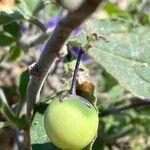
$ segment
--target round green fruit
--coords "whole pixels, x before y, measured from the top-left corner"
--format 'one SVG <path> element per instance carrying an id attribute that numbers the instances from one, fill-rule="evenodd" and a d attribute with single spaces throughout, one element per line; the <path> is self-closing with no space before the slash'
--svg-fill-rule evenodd
<path id="1" fill-rule="evenodd" d="M 78 96 L 68 95 L 63 102 L 61 102 L 58 97 L 50 103 L 45 112 L 44 119 L 44 123 L 46 132 L 48 136 L 52 143 L 56 145 L 58 147 L 64 150 L 80 150 L 82 149 L 92 142 L 97 133 L 99 119 L 98 118 L 98 113 L 95 107 L 89 103 L 89 102 L 82 98 Z"/>

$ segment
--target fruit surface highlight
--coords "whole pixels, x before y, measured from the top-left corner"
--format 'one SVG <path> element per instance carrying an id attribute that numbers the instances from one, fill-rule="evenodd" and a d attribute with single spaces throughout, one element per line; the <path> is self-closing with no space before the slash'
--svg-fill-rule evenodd
<path id="1" fill-rule="evenodd" d="M 80 150 L 82 149 L 92 142 L 97 133 L 99 119 L 98 118 L 98 113 L 94 106 L 89 107 L 89 106 L 85 104 L 85 99 L 84 101 L 78 96 L 71 96 L 73 95 L 69 96 L 62 102 L 57 98 L 50 103 L 45 112 L 44 117 L 44 123 L 46 132 L 48 136 L 52 143 L 56 145 L 58 147 L 64 150 Z"/>

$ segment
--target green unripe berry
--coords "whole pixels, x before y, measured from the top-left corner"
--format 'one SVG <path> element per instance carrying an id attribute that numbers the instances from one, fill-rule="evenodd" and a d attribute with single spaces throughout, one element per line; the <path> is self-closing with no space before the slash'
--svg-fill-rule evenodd
<path id="1" fill-rule="evenodd" d="M 80 150 L 82 149 L 92 142 L 97 133 L 99 119 L 98 118 L 98 113 L 94 106 L 90 104 L 90 108 L 86 103 L 85 105 L 85 99 L 83 102 L 83 98 L 76 96 L 70 95 L 62 102 L 57 98 L 50 103 L 45 112 L 44 120 L 45 128 L 47 134 L 52 143 L 53 143 L 58 147 L 64 150 Z"/>

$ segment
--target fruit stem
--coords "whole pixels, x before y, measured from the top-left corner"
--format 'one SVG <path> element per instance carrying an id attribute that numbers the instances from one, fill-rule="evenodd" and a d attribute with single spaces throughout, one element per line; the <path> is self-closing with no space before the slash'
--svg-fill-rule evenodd
<path id="1" fill-rule="evenodd" d="M 76 86 L 77 78 L 77 74 L 78 72 L 81 59 L 84 53 L 84 52 L 81 47 L 78 55 L 77 60 L 74 71 L 73 76 L 72 82 L 70 90 L 70 94 L 75 95 L 76 95 Z"/>

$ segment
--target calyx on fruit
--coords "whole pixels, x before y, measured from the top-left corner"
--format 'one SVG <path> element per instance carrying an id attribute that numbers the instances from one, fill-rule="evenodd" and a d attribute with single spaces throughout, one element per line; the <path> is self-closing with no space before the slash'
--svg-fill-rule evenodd
<path id="1" fill-rule="evenodd" d="M 79 96 L 71 95 L 69 95 L 65 97 L 63 101 L 62 100 L 61 102 L 59 98 L 54 99 L 49 105 L 46 110 L 44 116 L 44 123 L 46 132 L 48 136 L 52 143 L 56 145 L 58 147 L 64 150 L 80 150 L 90 144 L 95 137 L 97 133 L 99 119 L 98 118 L 98 113 L 96 108 L 86 100 L 83 98 Z"/>

